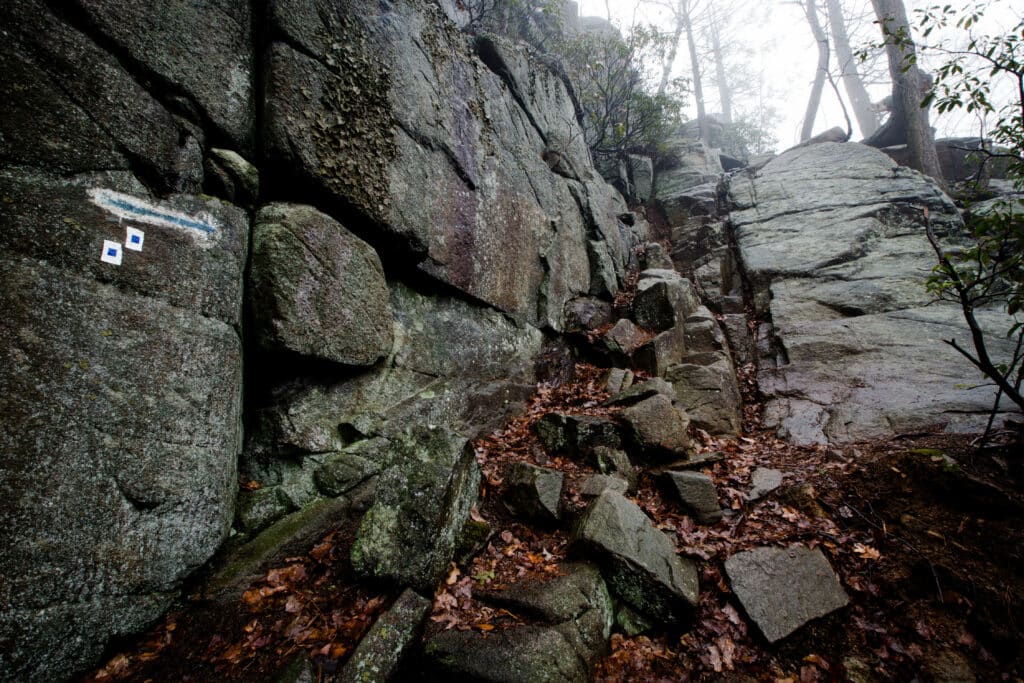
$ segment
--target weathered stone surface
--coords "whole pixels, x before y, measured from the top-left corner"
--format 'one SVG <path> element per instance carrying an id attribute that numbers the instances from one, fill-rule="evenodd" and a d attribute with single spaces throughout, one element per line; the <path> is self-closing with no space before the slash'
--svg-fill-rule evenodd
<path id="1" fill-rule="evenodd" d="M 495 38 L 476 40 L 466 36 L 433 3 L 417 0 L 370 6 L 354 0 L 275 0 L 270 3 L 271 23 L 281 40 L 270 45 L 267 63 L 265 136 L 270 160 L 294 169 L 303 180 L 358 210 L 395 239 L 397 247 L 416 258 L 420 270 L 521 319 L 562 330 L 565 302 L 591 290 L 594 264 L 588 256 L 588 241 L 600 242 L 617 279 L 624 253 L 611 242 L 618 237 L 615 220 L 592 224 L 590 219 L 609 215 L 604 187 L 592 174 L 572 103 L 559 76 L 540 61 Z M 558 174 L 561 164 L 547 165 L 554 152 L 567 164 L 569 178 Z"/>
<path id="2" fill-rule="evenodd" d="M 247 208 L 254 208 L 259 196 L 259 173 L 257 168 L 235 151 L 225 149 L 211 148 L 204 165 L 205 174 L 204 185 L 207 193 L 221 196 L 234 203 Z"/>
<path id="3" fill-rule="evenodd" d="M 650 157 L 638 155 L 628 155 L 628 161 L 632 183 L 633 195 L 639 202 L 645 202 L 650 199 L 653 191 L 654 177 L 654 171 L 652 159 Z"/>
<path id="4" fill-rule="evenodd" d="M 382 460 L 371 459 L 355 452 L 341 452 L 330 456 L 313 472 L 313 478 L 318 490 L 328 496 L 338 496 L 346 493 L 371 477 L 379 473 L 389 458 Z"/>
<path id="5" fill-rule="evenodd" d="M 674 265 L 666 249 L 661 243 L 655 242 L 651 242 L 644 245 L 643 262 L 644 269 L 674 270 Z"/>
<path id="6" fill-rule="evenodd" d="M 605 406 L 619 406 L 624 407 L 632 405 L 659 394 L 668 397 L 671 401 L 676 396 L 672 385 L 664 379 L 659 377 L 655 377 L 645 381 L 631 386 L 615 394 L 605 402 Z"/>
<path id="7" fill-rule="evenodd" d="M 561 471 L 534 466 L 526 463 L 516 463 L 508 468 L 504 478 L 507 490 L 504 502 L 512 514 L 547 522 L 558 520 L 561 516 L 560 509 L 560 499 L 564 476 Z"/>
<path id="8" fill-rule="evenodd" d="M 631 321 L 627 319 L 621 319 L 601 337 L 606 348 L 614 355 L 621 358 L 627 358 L 650 339 L 650 335 L 641 330 Z"/>
<path id="9" fill-rule="evenodd" d="M 751 475 L 751 489 L 747 496 L 749 501 L 755 501 L 779 488 L 782 483 L 784 475 L 781 471 L 769 468 L 757 467 Z"/>
<path id="10" fill-rule="evenodd" d="M 682 361 L 687 355 L 685 344 L 685 329 L 681 325 L 661 332 L 638 348 L 632 354 L 631 361 L 634 367 L 655 376 L 661 376 L 665 374 L 669 367 Z"/>
<path id="11" fill-rule="evenodd" d="M 577 457 L 589 454 L 597 447 L 618 448 L 621 444 L 619 429 L 615 422 L 607 418 L 583 415 L 575 415 L 564 413 L 547 413 L 533 427 L 545 449 L 551 456 L 562 453 Z"/>
<path id="12" fill-rule="evenodd" d="M 767 397 L 766 422 L 797 443 L 845 442 L 910 431 L 941 423 L 951 430 L 981 426 L 994 398 L 991 388 L 962 389 L 977 376 L 976 370 L 940 340 L 951 338 L 968 339 L 958 307 L 932 303 L 922 284 L 936 262 L 924 233 L 921 208 L 928 207 L 931 221 L 941 235 L 958 231 L 961 224 L 955 207 L 930 179 L 896 165 L 880 152 L 860 145 L 824 143 L 786 153 L 770 162 L 754 180 L 734 178 L 731 197 L 744 209 L 732 214 L 742 257 L 755 286 L 763 292 L 759 306 L 769 306 L 781 352 L 775 361 L 762 362 L 759 385 Z M 992 350 L 998 358 L 1010 351 L 1005 340 L 992 335 Z M 1000 314 L 979 309 L 979 321 L 986 327 L 994 325 Z"/>
<path id="13" fill-rule="evenodd" d="M 114 173 L 61 178 L 27 172 L 0 172 L 0 270 L 5 312 L 0 328 L 6 341 L 0 362 L 0 542 L 5 550 L 0 556 L 0 616 L 0 669 L 21 680 L 63 680 L 93 663 L 110 637 L 130 633 L 157 617 L 185 576 L 207 561 L 227 535 L 233 517 L 237 457 L 241 447 L 241 343 L 233 326 L 238 324 L 248 224 L 243 212 L 212 199 L 176 195 L 157 202 L 128 174 Z M 184 227 L 132 221 L 146 232 L 143 252 L 123 250 L 121 266 L 100 262 L 105 240 L 126 241 L 126 227 L 94 202 L 93 189 L 115 190 L 157 215 L 169 211 L 183 221 L 188 216 L 212 229 L 202 234 Z"/>
<path id="14" fill-rule="evenodd" d="M 788 548 L 764 547 L 734 554 L 724 563 L 733 591 L 750 617 L 769 641 L 774 643 L 790 634 L 811 620 L 828 614 L 847 605 L 848 599 L 832 569 L 820 549 L 810 550 L 797 544 Z"/>
<path id="15" fill-rule="evenodd" d="M 591 503 L 573 531 L 573 542 L 597 555 L 604 568 L 606 579 L 612 592 L 640 612 L 667 623 L 677 623 L 686 612 L 697 604 L 699 590 L 697 573 L 693 564 L 677 555 L 672 543 L 666 535 L 654 527 L 650 520 L 639 507 L 618 493 L 606 491 Z"/>
<path id="16" fill-rule="evenodd" d="M 628 369 L 618 368 L 611 368 L 604 373 L 601 382 L 602 386 L 610 393 L 614 395 L 630 388 L 632 385 L 634 377 L 634 373 Z"/>
<path id="17" fill-rule="evenodd" d="M 242 284 L 249 234 L 249 223 L 244 211 L 213 198 L 175 194 L 158 201 L 131 175 L 123 172 L 82 174 L 66 178 L 30 171 L 9 170 L 0 172 L 0 249 L 45 262 L 58 269 L 96 280 L 126 293 L 160 302 L 235 326 L 241 322 Z M 100 261 L 105 239 L 122 244 L 126 241 L 126 224 L 144 231 L 143 251 L 124 250 L 120 267 Z M 156 225 L 139 219 L 147 210 L 168 215 L 168 222 Z M 97 203 L 112 207 L 112 202 L 131 202 L 138 211 L 114 210 L 125 213 L 124 218 Z M 185 227 L 173 221 L 193 219 L 198 228 Z"/>
<path id="18" fill-rule="evenodd" d="M 615 475 L 598 474 L 586 477 L 579 485 L 579 491 L 582 496 L 587 497 L 595 497 L 600 496 L 606 490 L 621 494 L 625 494 L 629 488 L 629 483 L 625 478 Z"/>
<path id="19" fill-rule="evenodd" d="M 684 321 L 685 343 L 688 353 L 701 353 L 720 352 L 726 350 L 725 336 L 717 320 L 707 307 L 700 306 Z"/>
<path id="20" fill-rule="evenodd" d="M 742 424 L 742 400 L 737 383 L 735 369 L 726 352 L 692 354 L 686 357 L 686 362 L 671 366 L 665 373 L 666 379 L 672 383 L 677 405 L 685 408 L 686 412 L 694 426 L 715 435 L 734 435 L 740 432 Z"/>
<path id="21" fill-rule="evenodd" d="M 658 394 L 622 410 L 620 414 L 631 442 L 648 458 L 664 457 L 686 449 L 690 443 L 687 431 L 690 422 L 687 414 L 673 405 L 670 399 L 662 395 Z"/>
<path id="22" fill-rule="evenodd" d="M 684 507 L 687 511 L 692 513 L 700 524 L 713 524 L 722 519 L 722 513 L 718 503 L 715 486 L 710 476 L 695 472 L 671 472 L 666 472 L 666 476 Z"/>
<path id="23" fill-rule="evenodd" d="M 257 533 L 262 530 L 294 509 L 292 503 L 278 486 L 270 486 L 251 491 L 244 491 L 239 494 L 236 505 L 235 516 L 235 526 L 241 533 L 252 534 Z"/>
<path id="24" fill-rule="evenodd" d="M 74 0 L 88 16 L 90 23 L 157 81 L 173 83 L 188 101 L 187 108 L 195 110 L 196 123 L 205 124 L 207 119 L 220 134 L 228 136 L 234 145 L 243 150 L 251 149 L 255 121 L 253 20 L 250 5 L 229 0 L 216 0 L 201 4 L 184 4 L 170 0 L 142 3 L 125 0 Z"/>
<path id="25" fill-rule="evenodd" d="M 339 683 L 363 683 L 392 680 L 409 650 L 413 647 L 425 621 L 430 612 L 432 602 L 407 588 L 386 612 L 380 616 L 360 642 L 338 677 Z"/>
<path id="26" fill-rule="evenodd" d="M 666 155 L 670 160 L 671 168 L 662 170 L 658 173 L 654 193 L 671 226 L 677 224 L 690 215 L 690 199 L 694 194 L 693 189 L 701 186 L 712 187 L 716 185 L 723 171 L 718 155 L 698 140 L 677 139 Z"/>
<path id="27" fill-rule="evenodd" d="M 593 331 L 613 321 L 612 307 L 610 302 L 591 297 L 574 298 L 566 304 L 567 308 L 565 315 L 565 332 L 580 331 Z"/>
<path id="28" fill-rule="evenodd" d="M 413 428 L 402 440 L 394 442 L 399 454 L 397 463 L 380 475 L 375 502 L 361 522 L 351 553 L 353 568 L 362 577 L 380 579 L 430 592 L 452 558 L 457 538 L 478 495 L 480 472 L 471 446 L 467 440 L 443 429 Z"/>
<path id="29" fill-rule="evenodd" d="M 564 567 L 568 575 L 540 583 L 516 584 L 507 591 L 475 591 L 476 596 L 486 602 L 507 608 L 541 622 L 514 627 L 484 635 L 467 631 L 444 631 L 429 639 L 425 646 L 425 660 L 429 671 L 447 679 L 520 683 L 539 681 L 585 683 L 595 662 L 605 651 L 613 620 L 612 601 L 599 571 L 591 565 L 574 563 Z"/>
<path id="30" fill-rule="evenodd" d="M 161 90 L 146 91 L 121 64 L 117 57 L 95 45 L 91 39 L 62 16 L 58 16 L 41 0 L 13 0 L 0 7 L 0 25 L 4 25 L 5 37 L 0 49 L 0 69 L 5 75 L 0 89 L 5 105 L 0 111 L 0 164 L 45 168 L 61 173 L 134 169 L 160 192 L 198 192 L 202 174 L 201 134 L 171 114 L 160 100 Z"/>
<path id="31" fill-rule="evenodd" d="M 630 489 L 635 488 L 637 481 L 637 473 L 627 454 L 623 450 L 598 447 L 593 451 L 593 464 L 600 473 L 607 475 L 615 475 L 626 480 Z"/>
<path id="32" fill-rule="evenodd" d="M 642 271 L 638 284 L 633 306 L 635 319 L 640 326 L 655 332 L 659 332 L 670 329 L 686 321 L 701 305 L 690 281 L 681 277 L 673 271 L 653 270 Z M 671 273 L 664 277 L 661 273 Z"/>
<path id="33" fill-rule="evenodd" d="M 282 387 L 274 402 L 260 411 L 258 428 L 254 430 L 243 465 L 249 468 L 270 457 L 307 453 L 325 453 L 343 450 L 355 439 L 403 432 L 412 422 L 441 425 L 470 434 L 488 426 L 497 427 L 533 390 L 533 360 L 541 347 L 541 333 L 534 328 L 516 322 L 496 311 L 444 296 L 427 297 L 403 285 L 392 283 L 392 309 L 396 322 L 394 347 L 390 361 L 368 373 L 327 383 L 321 380 Z M 271 469 L 287 467 L 289 461 L 276 459 Z"/>
<path id="34" fill-rule="evenodd" d="M 390 352 L 393 342 L 393 323 L 388 291 L 379 257 L 372 248 L 330 217 L 309 206 L 271 203 L 257 213 L 254 229 L 250 303 L 260 342 L 266 349 L 283 350 L 349 365 L 371 365 Z"/>

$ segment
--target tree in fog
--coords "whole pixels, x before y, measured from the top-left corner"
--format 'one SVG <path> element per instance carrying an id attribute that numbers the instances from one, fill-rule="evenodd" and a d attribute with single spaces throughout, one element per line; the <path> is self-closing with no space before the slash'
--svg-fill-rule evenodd
<path id="1" fill-rule="evenodd" d="M 916 47 L 911 37 L 906 11 L 902 0 L 871 0 L 882 31 L 892 84 L 892 104 L 889 125 L 891 130 L 902 134 L 908 147 L 909 166 L 941 181 L 942 177 L 929 120 L 928 108 L 920 106 L 930 86 L 930 79 L 918 68 Z"/>

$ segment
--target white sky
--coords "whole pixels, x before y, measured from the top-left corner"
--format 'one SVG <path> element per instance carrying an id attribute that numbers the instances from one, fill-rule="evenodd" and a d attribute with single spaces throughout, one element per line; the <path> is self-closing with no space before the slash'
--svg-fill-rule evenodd
<path id="1" fill-rule="evenodd" d="M 742 7 L 732 14 L 734 28 L 729 37 L 735 47 L 748 50 L 750 65 L 764 73 L 765 99 L 778 110 L 781 120 L 775 130 L 779 151 L 797 143 L 808 96 L 815 73 L 817 56 L 816 46 L 801 6 L 792 0 L 703 0 L 708 2 Z M 636 19 L 669 30 L 671 24 L 667 14 L 653 3 L 634 0 L 607 0 L 614 22 L 624 29 L 629 26 L 636 10 Z M 983 29 L 996 32 L 1012 28 L 1024 13 L 1024 0 L 992 0 Z M 814 126 L 815 134 L 834 126 L 845 127 L 845 121 L 830 85 L 826 82 L 821 104 Z M 969 116 L 961 115 L 938 121 L 933 110 L 932 125 L 936 127 L 938 137 L 977 134 L 978 123 Z M 874 40 L 877 28 L 867 19 L 851 38 L 854 51 Z M 606 16 L 606 0 L 579 0 L 582 15 Z M 674 75 L 687 75 L 689 67 L 684 37 Z M 844 6 L 858 9 L 864 16 L 871 16 L 871 0 L 844 0 Z M 882 100 L 889 92 L 888 82 L 868 85 L 872 101 Z M 715 91 L 705 84 L 707 112 L 721 110 Z M 921 0 L 905 0 L 912 25 L 915 21 L 912 9 L 938 3 Z M 695 107 L 691 104 L 684 113 L 690 118 L 695 117 Z M 877 63 L 887 80 L 884 59 Z M 861 139 L 854 120 L 854 139 Z M 822 21 L 827 31 L 827 21 L 822 7 Z"/>

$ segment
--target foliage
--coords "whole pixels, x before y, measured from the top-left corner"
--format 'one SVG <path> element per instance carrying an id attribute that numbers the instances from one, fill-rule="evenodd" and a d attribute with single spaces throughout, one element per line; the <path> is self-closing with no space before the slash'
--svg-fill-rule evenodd
<path id="1" fill-rule="evenodd" d="M 681 79 L 671 82 L 664 94 L 657 94 L 653 80 L 643 69 L 644 63 L 653 63 L 655 55 L 664 48 L 665 37 L 649 27 L 634 26 L 624 38 L 615 31 L 581 33 L 564 41 L 557 49 L 577 90 L 577 95 L 584 113 L 584 130 L 587 142 L 597 160 L 633 153 L 656 154 L 673 130 L 679 125 L 685 84 Z"/>
<path id="2" fill-rule="evenodd" d="M 972 334 L 973 353 L 958 345 L 955 339 L 947 341 L 998 386 L 1000 392 L 1024 410 L 1021 388 L 1024 377 L 1024 260 L 1024 212 L 1020 201 L 1002 201 L 967 214 L 969 242 L 955 254 L 944 253 L 929 226 L 929 237 L 940 261 L 928 282 L 929 291 L 937 297 L 959 303 Z M 1024 190 L 1024 18 L 1005 36 L 974 36 L 971 30 L 980 20 L 989 3 L 979 3 L 965 11 L 956 11 L 949 6 L 928 8 L 920 13 L 919 24 L 926 38 L 936 30 L 951 27 L 968 32 L 970 41 L 962 49 L 929 48 L 945 55 L 945 62 L 936 70 L 934 85 L 921 106 L 934 104 L 939 114 L 959 110 L 978 113 L 996 122 L 987 133 L 992 144 L 981 151 L 986 162 L 1003 161 L 1018 190 Z M 1009 359 L 1000 362 L 990 357 L 986 336 L 975 319 L 976 309 L 991 306 L 1003 308 L 1009 319 L 1006 336 L 1014 342 L 1015 351 Z M 993 95 L 1000 81 L 1011 83 L 1016 96 L 1002 106 Z"/>
<path id="3" fill-rule="evenodd" d="M 774 125 L 778 118 L 778 114 L 774 108 L 769 107 L 762 115 L 759 120 L 753 116 L 742 115 L 732 122 L 723 124 L 720 146 L 723 151 L 739 159 L 747 160 L 752 156 L 770 153 L 774 153 L 779 141 L 774 133 Z"/>
<path id="4" fill-rule="evenodd" d="M 474 33 L 488 31 L 521 39 L 542 51 L 563 29 L 563 20 L 560 0 L 459 0 L 458 4 L 467 14 L 467 30 Z"/>

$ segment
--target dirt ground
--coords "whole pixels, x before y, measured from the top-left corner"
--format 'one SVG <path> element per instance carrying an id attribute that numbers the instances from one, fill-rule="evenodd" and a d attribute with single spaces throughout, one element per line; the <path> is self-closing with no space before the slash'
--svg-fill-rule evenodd
<path id="1" fill-rule="evenodd" d="M 699 563 L 702 591 L 700 610 L 684 629 L 627 637 L 617 632 L 593 674 L 594 681 L 902 681 L 1024 681 L 1024 485 L 1021 454 L 1010 447 L 979 454 L 968 435 L 920 434 L 832 448 L 796 448 L 757 428 L 756 409 L 748 412 L 749 432 L 741 439 L 723 440 L 696 433 L 701 451 L 722 458 L 703 469 L 714 478 L 725 518 L 711 527 L 697 526 L 659 486 L 656 472 L 643 473 L 634 499 L 675 542 L 680 552 Z M 250 587 L 236 604 L 204 602 L 196 593 L 140 639 L 115 644 L 106 665 L 86 677 L 85 681 L 268 681 L 298 656 L 311 656 L 324 680 L 342 665 L 368 628 L 397 595 L 392 588 L 355 584 L 347 558 L 355 530 L 350 522 L 327 533 L 307 552 L 288 559 Z M 510 462 L 527 461 L 566 472 L 563 506 L 571 514 L 586 505 L 577 486 L 594 469 L 588 462 L 544 455 L 530 426 L 544 413 L 560 409 L 601 415 L 600 369 L 582 364 L 560 383 L 542 386 L 526 414 L 475 443 L 484 475 L 481 502 L 473 517 L 490 528 L 489 536 L 439 583 L 427 632 L 448 628 L 491 630 L 522 622 L 518 616 L 475 600 L 473 593 L 557 575 L 561 564 L 572 557 L 565 524 L 549 528 L 529 526 L 512 518 L 502 503 L 502 473 Z M 771 646 L 746 619 L 723 574 L 722 563 L 732 553 L 755 546 L 792 543 L 821 548 L 840 578 L 851 604 Z M 759 466 L 784 471 L 783 486 L 756 502 L 747 501 L 751 474 Z"/>

